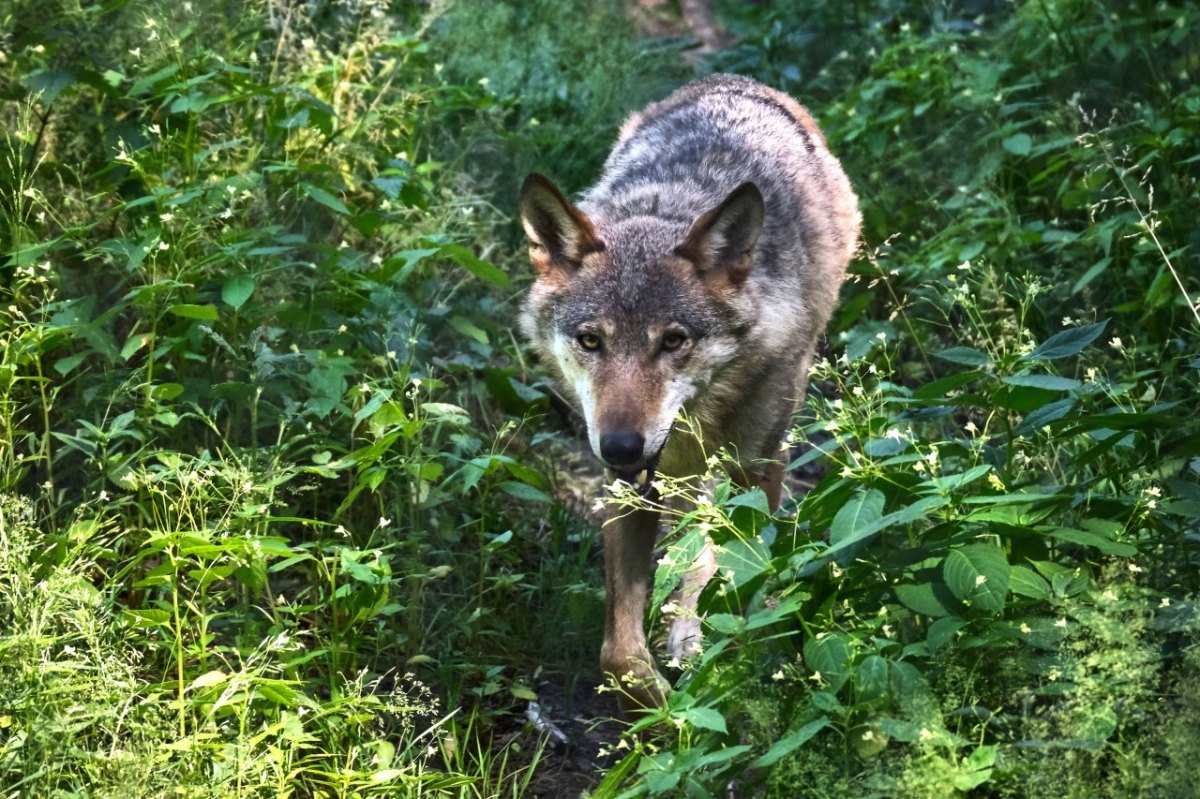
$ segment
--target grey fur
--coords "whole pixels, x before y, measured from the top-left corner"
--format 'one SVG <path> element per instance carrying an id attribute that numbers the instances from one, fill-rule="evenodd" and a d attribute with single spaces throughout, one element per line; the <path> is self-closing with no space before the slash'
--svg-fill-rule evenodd
<path id="1" fill-rule="evenodd" d="M 782 470 L 778 448 L 797 402 L 802 399 L 818 337 L 828 321 L 860 231 L 857 197 L 808 112 L 791 98 L 742 76 L 715 75 L 690 83 L 627 120 L 596 184 L 572 207 L 544 177 L 530 176 L 522 193 L 522 212 L 537 276 L 521 316 L 522 329 L 542 356 L 558 369 L 584 409 L 593 450 L 607 429 L 631 429 L 646 437 L 644 456 L 634 464 L 613 464 L 633 472 L 644 467 L 682 476 L 704 469 L 704 456 L 723 446 L 740 458 L 742 483 L 762 485 L 777 504 Z M 620 542 L 653 529 L 656 522 L 644 517 L 606 535 L 610 599 L 604 666 L 652 677 L 640 624 L 638 592 L 646 577 Z M 701 426 L 699 439 L 668 432 L 679 405 Z M 668 351 L 671 332 L 684 336 L 685 345 Z M 655 692 L 648 689 L 634 704 L 653 704 Z M 583 345 L 601 341 L 594 352 Z"/>

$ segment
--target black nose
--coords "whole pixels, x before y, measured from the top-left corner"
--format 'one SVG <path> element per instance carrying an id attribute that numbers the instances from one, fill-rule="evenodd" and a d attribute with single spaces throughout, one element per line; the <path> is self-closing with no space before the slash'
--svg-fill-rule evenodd
<path id="1" fill-rule="evenodd" d="M 642 458 L 645 442 L 644 437 L 631 429 L 602 435 L 600 439 L 600 453 L 603 459 L 611 466 L 617 467 L 624 466 L 632 466 L 638 463 Z"/>

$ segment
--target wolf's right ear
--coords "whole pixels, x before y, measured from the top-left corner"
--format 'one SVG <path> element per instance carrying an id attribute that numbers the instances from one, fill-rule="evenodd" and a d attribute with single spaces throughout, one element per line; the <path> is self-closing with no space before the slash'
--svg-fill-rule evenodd
<path id="1" fill-rule="evenodd" d="M 579 268 L 583 257 L 589 253 L 603 251 L 603 246 L 596 234 L 593 224 L 586 214 L 569 202 L 549 179 L 539 173 L 531 173 L 525 178 L 520 197 L 520 210 L 523 226 L 529 240 L 530 258 L 535 272 L 540 279 L 557 270 L 570 274 Z"/>
<path id="2" fill-rule="evenodd" d="M 676 248 L 676 254 L 694 263 L 701 274 L 723 274 L 733 283 L 741 283 L 748 276 L 752 263 L 753 251 L 764 222 L 764 202 L 761 192 L 753 182 L 746 182 L 734 189 L 720 205 L 701 215 L 694 223 L 683 244 Z"/>

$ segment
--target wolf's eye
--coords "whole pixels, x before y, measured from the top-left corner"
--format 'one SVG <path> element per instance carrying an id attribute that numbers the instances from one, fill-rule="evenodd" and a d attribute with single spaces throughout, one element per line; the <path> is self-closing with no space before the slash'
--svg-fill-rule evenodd
<path id="1" fill-rule="evenodd" d="M 577 340 L 579 344 L 584 350 L 591 351 L 597 351 L 601 349 L 602 341 L 598 335 L 591 333 L 582 333 L 577 336 Z"/>
<path id="2" fill-rule="evenodd" d="M 687 340 L 687 336 L 679 332 L 673 331 L 665 334 L 662 340 L 662 348 L 666 351 L 675 351 L 681 348 Z"/>

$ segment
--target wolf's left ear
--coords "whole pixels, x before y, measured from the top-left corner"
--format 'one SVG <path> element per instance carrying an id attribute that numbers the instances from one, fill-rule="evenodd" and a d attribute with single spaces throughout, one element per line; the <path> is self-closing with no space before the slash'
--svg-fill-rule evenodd
<path id="1" fill-rule="evenodd" d="M 603 250 L 592 223 L 586 214 L 569 202 L 549 179 L 539 173 L 531 173 L 525 178 L 520 197 L 520 211 L 524 228 L 529 240 L 531 261 L 538 278 L 545 277 L 556 270 L 570 274 L 579 268 L 584 255 Z"/>
<path id="2" fill-rule="evenodd" d="M 764 218 L 764 202 L 761 192 L 753 182 L 747 182 L 740 185 L 717 207 L 701 215 L 694 223 L 683 244 L 676 248 L 676 254 L 693 262 L 701 273 L 724 272 L 732 283 L 741 283 L 750 272 L 754 247 L 761 231 Z"/>

